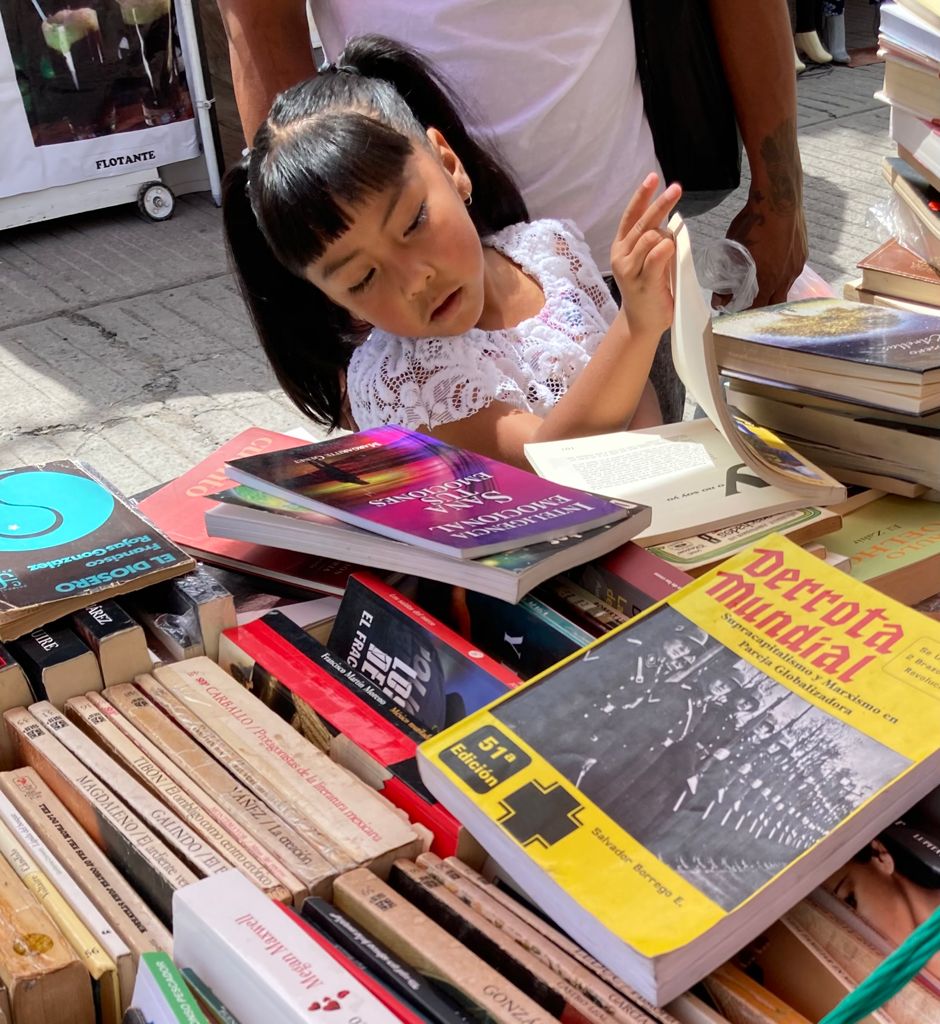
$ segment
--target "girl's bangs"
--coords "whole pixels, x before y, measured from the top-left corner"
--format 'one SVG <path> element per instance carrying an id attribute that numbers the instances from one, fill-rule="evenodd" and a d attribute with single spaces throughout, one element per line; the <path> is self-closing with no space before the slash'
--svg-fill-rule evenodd
<path id="1" fill-rule="evenodd" d="M 278 260 L 300 276 L 307 266 L 322 256 L 327 246 L 350 228 L 350 212 L 368 197 L 386 190 L 400 183 L 413 148 L 412 140 L 399 131 L 357 111 L 316 116 L 316 127 L 292 131 L 288 138 L 273 145 L 261 163 L 257 194 L 252 196 L 254 208 L 263 212 L 258 222 Z"/>

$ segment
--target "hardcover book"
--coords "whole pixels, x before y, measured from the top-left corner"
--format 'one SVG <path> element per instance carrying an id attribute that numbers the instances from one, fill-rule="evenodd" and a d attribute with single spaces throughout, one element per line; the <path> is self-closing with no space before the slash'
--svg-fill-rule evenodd
<path id="1" fill-rule="evenodd" d="M 210 495 L 233 485 L 225 475 L 225 462 L 257 454 L 297 446 L 298 438 L 251 426 L 185 473 L 139 502 L 140 511 L 190 554 L 210 564 L 291 585 L 309 591 L 341 595 L 351 568 L 347 563 L 327 558 L 313 557 L 284 549 L 211 537 L 207 534 L 204 518 L 206 511 L 215 505 Z"/>
<path id="2" fill-rule="evenodd" d="M 309 1022 L 320 1009 L 339 1024 L 393 1024 L 399 1019 L 305 933 L 304 929 L 234 870 L 181 891 L 174 900 L 174 957 L 179 967 L 193 969 L 240 1021 Z"/>
<path id="3" fill-rule="evenodd" d="M 329 649 L 368 679 L 415 723 L 434 733 L 503 694 L 508 687 L 518 684 L 518 676 L 483 653 L 397 591 L 366 573 L 352 576 L 330 636 Z"/>
<path id="4" fill-rule="evenodd" d="M 475 558 L 614 523 L 627 517 L 627 508 L 588 492 L 546 483 L 535 475 L 413 431 L 387 426 L 281 451 L 230 461 L 226 472 L 232 479 L 375 533 L 456 558 Z"/>
<path id="5" fill-rule="evenodd" d="M 67 460 L 17 468 L 0 473 L 0 640 L 8 640 L 99 599 L 137 589 L 192 569 L 194 562 L 131 509 L 121 496 L 83 466 Z"/>
<path id="6" fill-rule="evenodd" d="M 862 287 L 873 292 L 940 306 L 940 273 L 918 255 L 894 239 L 889 239 L 856 264 L 862 272 Z"/>
<path id="7" fill-rule="evenodd" d="M 594 956 L 652 1001 L 662 1004 L 698 981 L 820 883 L 852 850 L 930 790 L 940 758 L 940 707 L 933 696 L 940 657 L 940 626 L 841 573 L 782 538 L 771 538 L 729 560 L 578 654 L 423 744 L 417 753 L 424 783 L 476 836 L 508 877 Z"/>
<path id="8" fill-rule="evenodd" d="M 453 853 L 477 859 L 479 853 L 458 822 L 434 799 L 419 780 L 414 759 L 417 745 L 431 734 L 427 727 L 419 724 L 389 694 L 381 691 L 373 678 L 358 671 L 276 611 L 239 628 L 224 633 L 221 646 L 220 666 L 306 735 L 313 716 L 319 731 L 326 732 L 329 755 L 362 777 L 407 813 L 410 819 L 429 828 L 434 836 L 434 848 L 448 856 Z M 350 744 L 361 756 L 351 756 Z"/>
<path id="9" fill-rule="evenodd" d="M 27 678 L 22 668 L 14 659 L 11 653 L 4 645 L 0 644 L 0 714 L 8 709 L 29 705 L 34 699 Z M 10 738 L 5 728 L 0 725 L 0 768 L 6 770 L 14 765 L 13 751 Z"/>
<path id="10" fill-rule="evenodd" d="M 251 487 L 241 485 L 213 495 L 221 503 L 205 512 L 206 529 L 212 536 L 275 545 L 298 551 L 332 557 L 353 553 L 360 562 L 375 569 L 418 574 L 424 578 L 467 588 L 513 602 L 548 577 L 603 553 L 625 542 L 648 524 L 650 512 L 646 506 L 624 504 L 626 518 L 610 524 L 473 559 L 455 559 L 365 530 Z"/>

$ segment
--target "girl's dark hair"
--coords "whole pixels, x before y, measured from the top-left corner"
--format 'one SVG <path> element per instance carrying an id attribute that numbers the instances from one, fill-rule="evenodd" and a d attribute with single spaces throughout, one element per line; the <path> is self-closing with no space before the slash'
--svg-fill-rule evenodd
<path id="1" fill-rule="evenodd" d="M 267 356 L 284 391 L 305 414 L 331 427 L 340 426 L 344 396 L 343 374 L 353 349 L 367 329 L 301 277 L 303 270 L 350 227 L 346 212 L 371 194 L 397 183 L 416 144 L 424 145 L 426 128 L 437 127 L 457 155 L 473 184 L 473 203 L 468 212 L 481 236 L 529 218 L 517 185 L 489 151 L 467 133 L 461 108 L 440 76 L 420 55 L 383 36 L 364 36 L 350 42 L 335 65 L 280 94 L 256 135 L 251 153 L 227 173 L 223 187 L 224 231 L 238 282 Z"/>

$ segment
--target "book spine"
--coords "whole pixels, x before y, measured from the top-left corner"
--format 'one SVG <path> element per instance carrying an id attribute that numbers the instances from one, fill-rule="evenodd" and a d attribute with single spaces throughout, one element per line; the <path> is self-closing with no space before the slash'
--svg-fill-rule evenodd
<path id="1" fill-rule="evenodd" d="M 336 870 L 319 848 L 319 833 L 264 775 L 237 755 L 213 730 L 208 727 L 168 690 L 151 677 L 142 676 L 136 680 L 144 695 L 209 752 L 232 774 L 239 786 L 233 798 L 237 804 L 264 822 L 269 830 L 265 834 L 274 838 L 292 858 L 291 867 L 313 892 L 328 890 Z M 120 710 L 125 711 L 114 687 L 107 692 Z M 269 807 L 276 818 L 272 821 L 265 813 Z"/>
<path id="2" fill-rule="evenodd" d="M 87 607 L 71 614 L 71 624 L 75 631 L 96 656 L 104 685 L 130 681 L 138 672 L 150 671 L 151 661 L 144 633 L 141 627 L 112 599 Z"/>
<path id="3" fill-rule="evenodd" d="M 188 602 L 196 617 L 205 654 L 214 661 L 218 660 L 219 640 L 222 630 L 236 626 L 235 606 L 233 596 L 218 580 L 200 567 L 192 572 L 176 578 L 172 583 L 184 601 Z"/>
<path id="4" fill-rule="evenodd" d="M 0 821 L 0 853 L 22 882 L 33 895 L 62 933 L 86 969 L 92 981 L 103 1024 L 119 1024 L 121 1013 L 120 992 L 116 966 L 78 915 L 38 866 L 4 821 Z"/>
<path id="5" fill-rule="evenodd" d="M 206 782 L 200 775 L 188 776 L 153 742 L 132 725 L 101 694 L 92 694 L 88 698 L 94 708 L 118 729 L 136 748 L 135 758 L 141 759 L 141 765 L 151 764 L 154 770 L 162 773 L 188 794 L 198 807 L 253 859 L 280 884 L 286 888 L 290 898 L 299 903 L 307 892 L 302 882 L 256 840 L 252 832 L 245 828 L 214 799 L 207 790 L 203 789 L 192 780 L 196 778 Z"/>
<path id="6" fill-rule="evenodd" d="M 194 994 L 208 1016 L 210 1016 L 215 1024 L 240 1024 L 214 993 L 191 968 L 184 968 L 181 973 L 187 984 Z"/>
<path id="7" fill-rule="evenodd" d="M 653 1005 L 578 945 L 539 916 L 517 902 L 502 890 L 488 882 L 470 866 L 453 857 L 443 861 L 432 854 L 422 854 L 416 861 L 460 898 L 498 927 L 504 928 L 512 937 L 572 984 L 585 991 L 617 1019 L 629 1020 L 637 1007 L 661 1024 L 680 1024 L 669 1012 Z"/>
<path id="8" fill-rule="evenodd" d="M 223 829 L 219 826 L 189 794 L 176 778 L 159 767 L 138 748 L 87 698 L 74 698 L 66 703 L 66 712 L 69 718 L 95 740 L 143 786 L 162 801 L 188 823 L 194 834 L 215 850 L 223 862 L 236 867 L 264 892 L 273 899 L 282 901 L 291 899 L 291 893 L 263 868 Z"/>
<path id="9" fill-rule="evenodd" d="M 225 633 L 221 646 L 227 664 L 236 663 L 252 676 L 246 665 L 259 665 L 268 691 L 274 686 L 287 700 L 277 702 L 295 710 L 295 701 L 305 702 L 329 728 L 341 734 L 386 770 L 381 782 L 364 777 L 414 821 L 431 829 L 435 837 L 435 849 L 444 856 L 457 851 L 460 827 L 452 815 L 439 805 L 420 782 L 414 760 L 415 738 L 422 734 L 407 715 L 356 672 L 343 664 L 284 617 L 277 614 Z M 332 757 L 354 772 L 358 769 L 354 759 L 343 760 L 334 747 Z"/>
<path id="10" fill-rule="evenodd" d="M 230 1010 L 241 1021 L 309 1022 L 313 1013 L 326 1010 L 336 1022 L 367 1021 L 371 1024 L 391 1024 L 396 1018 L 347 971 L 325 954 L 287 913 L 254 889 L 243 877 L 232 871 L 226 876 L 216 876 L 179 893 L 174 902 L 175 960 L 181 969 L 191 968 L 217 995 Z"/>
<path id="11" fill-rule="evenodd" d="M 306 936 L 340 967 L 351 975 L 364 989 L 370 993 L 392 1013 L 396 1019 L 406 1024 L 430 1024 L 410 1003 L 402 1001 L 394 990 L 387 987 L 344 950 L 336 945 L 306 919 L 292 910 L 285 907 L 284 911 Z"/>
<path id="12" fill-rule="evenodd" d="M 339 877 L 334 884 L 334 903 L 338 908 L 409 964 L 446 988 L 498 1024 L 517 1024 L 522 1018 L 529 1024 L 546 1024 L 554 1019 L 545 1010 L 467 949 L 455 938 L 428 918 L 372 873 L 363 869 L 357 869 Z"/>
<path id="13" fill-rule="evenodd" d="M 99 778 L 108 780 L 109 785 L 120 798 L 133 807 L 140 818 L 151 826 L 177 854 L 183 860 L 201 877 L 227 870 L 231 865 L 208 843 L 199 837 L 187 824 L 167 806 L 155 798 L 108 754 L 47 702 L 39 702 L 29 708 L 32 714 Z"/>
<path id="14" fill-rule="evenodd" d="M 618 626 L 628 621 L 628 617 L 605 603 L 583 588 L 564 576 L 558 576 L 537 587 L 533 594 L 577 624 L 596 638 L 603 636 Z"/>
<path id="15" fill-rule="evenodd" d="M 5 859 L 0 856 L 0 977 L 9 995 L 13 1020 L 18 1024 L 46 1024 L 51 1015 L 64 1024 L 95 1024 L 95 1011 L 90 977 L 63 935 Z"/>
<path id="16" fill-rule="evenodd" d="M 93 903 L 72 878 L 62 864 L 29 825 L 6 796 L 0 793 L 0 817 L 4 827 L 0 831 L 4 845 L 3 854 L 15 869 L 21 871 L 20 865 L 31 860 L 35 869 L 50 880 L 52 897 L 58 895 L 66 907 L 86 930 L 102 952 L 113 964 L 116 971 L 116 995 L 119 999 L 121 1013 L 129 1004 L 133 985 L 134 967 L 130 950 Z M 55 915 L 50 914 L 74 944 L 74 938 Z M 22 847 L 22 858 L 17 857 L 14 847 Z M 90 972 L 94 978 L 93 968 L 89 965 Z"/>
<path id="17" fill-rule="evenodd" d="M 104 684 L 94 655 L 82 640 L 70 629 L 57 623 L 36 629 L 10 644 L 10 650 L 25 672 L 36 700 L 49 700 L 60 708 L 68 697 L 94 689 L 100 690 Z"/>
<path id="18" fill-rule="evenodd" d="M 495 926 L 483 916 L 463 902 L 430 873 L 410 862 L 400 861 L 394 865 L 388 882 L 409 901 L 542 1006 L 556 1018 L 574 1024 L 611 1024 L 611 1015 L 584 992 L 571 984 L 518 943 L 502 929 Z M 651 1024 L 651 1018 L 635 1007 L 630 1018 L 631 1024 Z"/>
<path id="19" fill-rule="evenodd" d="M 203 658 L 155 670 L 156 678 L 251 763 L 278 781 L 286 790 L 288 798 L 304 807 L 322 832 L 321 851 L 337 862 L 371 863 L 394 852 L 397 857 L 416 851 L 416 837 L 406 820 L 383 799 L 284 724 L 282 720 L 208 659 Z"/>
<path id="20" fill-rule="evenodd" d="M 26 709 L 16 709 L 5 713 L 4 718 L 14 737 L 14 745 L 21 762 L 35 769 L 86 830 L 96 836 L 103 850 L 159 915 L 164 924 L 170 924 L 172 891 L 196 881 L 196 876 L 101 779 L 97 777 Z"/>
<path id="21" fill-rule="evenodd" d="M 34 699 L 26 675 L 11 653 L 4 645 L 0 643 L 0 714 L 9 709 L 29 705 Z M 12 743 L 6 729 L 0 726 L 0 770 L 6 770 L 14 766 Z"/>
<path id="22" fill-rule="evenodd" d="M 155 950 L 172 951 L 172 940 L 170 934 L 136 892 L 99 849 L 78 822 L 33 769 L 27 767 L 0 774 L 0 789 L 22 817 L 70 873 L 80 887 L 108 919 L 137 958 L 141 953 Z"/>
<path id="23" fill-rule="evenodd" d="M 415 1006 L 429 1018 L 442 1024 L 468 1024 L 473 1019 L 431 985 L 428 980 L 399 959 L 386 947 L 356 925 L 352 920 L 326 901 L 317 897 L 309 897 L 302 907 L 302 916 L 310 925 L 347 952 L 351 958 L 362 965 L 366 970 Z"/>
<path id="24" fill-rule="evenodd" d="M 162 996 L 165 1008 L 179 1024 L 209 1024 L 185 980 L 171 958 L 164 953 L 149 953 L 143 955 L 140 970 L 146 971 Z"/>

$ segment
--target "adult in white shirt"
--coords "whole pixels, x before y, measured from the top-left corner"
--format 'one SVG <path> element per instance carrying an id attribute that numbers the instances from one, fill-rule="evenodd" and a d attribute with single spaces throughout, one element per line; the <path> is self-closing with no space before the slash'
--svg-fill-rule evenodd
<path id="1" fill-rule="evenodd" d="M 581 228 L 601 269 L 609 267 L 609 247 L 628 199 L 648 172 L 658 168 L 638 78 L 630 0 L 392 0 L 311 0 L 311 9 L 328 60 L 337 57 L 347 39 L 370 32 L 390 36 L 426 54 L 449 79 L 481 131 L 495 143 L 512 168 L 532 217 L 570 218 Z M 727 234 L 748 246 L 758 267 L 758 305 L 781 301 L 806 260 L 806 240 L 802 206 L 802 174 L 796 137 L 796 97 L 790 23 L 786 0 L 709 0 L 712 21 L 753 177 L 747 203 L 734 219 Z M 251 140 L 277 92 L 315 73 L 304 0 L 217 0 L 229 39 L 235 93 L 246 139 Z"/>

